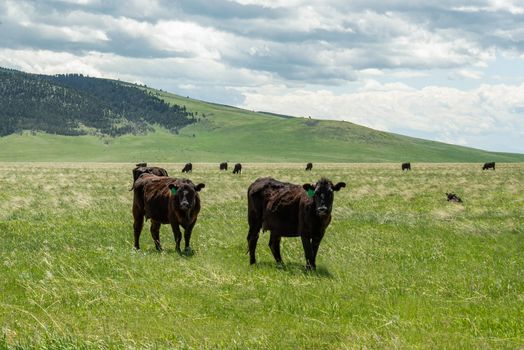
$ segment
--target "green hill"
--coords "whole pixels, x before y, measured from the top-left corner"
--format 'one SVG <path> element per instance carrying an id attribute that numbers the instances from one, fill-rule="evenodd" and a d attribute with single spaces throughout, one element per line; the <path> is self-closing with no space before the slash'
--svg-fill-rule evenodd
<path id="1" fill-rule="evenodd" d="M 57 135 L 40 132 L 19 132 L 0 138 L 0 161 L 34 161 L 149 162 L 216 162 L 226 160 L 232 162 L 397 162 L 405 161 L 418 162 L 523 162 L 523 154 L 496 153 L 382 132 L 347 122 L 297 118 L 276 114 L 249 111 L 229 106 L 204 102 L 149 88 L 140 87 L 146 96 L 157 97 L 173 106 L 179 106 L 194 119 L 191 124 L 172 132 L 153 118 L 142 118 L 155 131 L 144 134 L 126 134 L 115 138 L 102 134 L 73 136 Z M 118 83 L 122 86 L 137 88 L 137 86 L 126 83 Z M 95 80 L 108 80 L 89 78 Z"/>
<path id="2" fill-rule="evenodd" d="M 182 107 L 175 104 L 170 105 L 152 94 L 136 86 L 111 80 L 93 78 L 76 74 L 47 76 L 31 74 L 0 68 L 0 136 L 4 136 L 25 130 L 41 131 L 53 134 L 76 136 L 78 135 L 119 136 L 126 134 L 143 134 L 154 130 L 150 125 L 157 124 L 174 132 L 181 128 L 194 122 L 194 118 Z"/>

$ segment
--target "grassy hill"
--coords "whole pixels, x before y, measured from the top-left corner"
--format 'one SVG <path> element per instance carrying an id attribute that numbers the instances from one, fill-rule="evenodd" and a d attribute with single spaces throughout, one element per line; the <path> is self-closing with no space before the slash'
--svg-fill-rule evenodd
<path id="1" fill-rule="evenodd" d="M 496 153 L 414 138 L 378 131 L 347 122 L 296 118 L 274 114 L 250 111 L 223 105 L 204 102 L 152 89 L 147 90 L 172 105 L 183 106 L 197 118 L 197 122 L 183 128 L 176 134 L 156 125 L 154 132 L 143 135 L 129 134 L 117 137 L 87 135 L 77 136 L 65 136 L 42 133 L 19 133 L 0 138 L 0 161 L 78 161 L 101 162 L 134 162 L 138 161 L 159 162 L 215 162 L 227 160 L 233 162 L 396 162 L 406 161 L 419 162 L 523 162 L 523 154 Z"/>

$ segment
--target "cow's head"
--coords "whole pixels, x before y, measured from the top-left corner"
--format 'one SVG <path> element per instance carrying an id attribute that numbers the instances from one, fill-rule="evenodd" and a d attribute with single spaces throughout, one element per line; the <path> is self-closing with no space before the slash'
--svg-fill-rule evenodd
<path id="1" fill-rule="evenodd" d="M 302 186 L 307 193 L 308 197 L 312 198 L 315 207 L 315 211 L 318 216 L 325 216 L 330 215 L 332 208 L 333 200 L 334 196 L 333 195 L 334 191 L 338 191 L 342 188 L 347 186 L 344 182 L 340 182 L 335 185 L 328 179 L 322 178 L 315 184 L 306 183 Z"/>
<path id="2" fill-rule="evenodd" d="M 205 184 L 201 183 L 195 185 L 190 182 L 184 182 L 177 184 L 169 184 L 168 186 L 170 190 L 171 196 L 175 201 L 175 206 L 184 211 L 188 211 L 194 207 L 197 194 L 201 189 L 205 187 Z"/>

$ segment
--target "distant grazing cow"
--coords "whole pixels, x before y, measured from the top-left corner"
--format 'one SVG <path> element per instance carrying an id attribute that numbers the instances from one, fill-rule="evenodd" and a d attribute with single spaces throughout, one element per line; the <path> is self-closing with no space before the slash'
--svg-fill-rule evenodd
<path id="1" fill-rule="evenodd" d="M 182 173 L 188 173 L 192 172 L 192 163 L 186 163 L 182 170 Z"/>
<path id="2" fill-rule="evenodd" d="M 228 167 L 228 163 L 226 162 L 222 162 L 221 164 L 220 162 L 219 168 L 220 170 L 224 170 L 227 171 Z"/>
<path id="3" fill-rule="evenodd" d="M 461 198 L 456 195 L 457 194 L 451 193 L 446 193 L 447 199 L 447 201 L 457 202 L 458 203 L 462 203 L 462 202 Z"/>
<path id="4" fill-rule="evenodd" d="M 236 163 L 234 167 L 233 174 L 240 174 L 242 170 L 242 165 L 240 163 Z"/>
<path id="5" fill-rule="evenodd" d="M 137 162 L 136 167 L 146 167 L 147 165 L 147 163 L 138 163 Z"/>
<path id="6" fill-rule="evenodd" d="M 158 167 L 153 167 L 141 166 L 139 165 L 146 164 L 147 166 L 147 163 L 138 163 L 136 169 L 135 167 L 132 171 L 133 175 L 133 184 L 139 177 L 141 175 L 145 173 L 153 174 L 159 176 L 168 176 L 168 174 L 166 170 L 162 168 Z M 133 185 L 129 191 L 133 190 L 134 186 L 135 185 Z"/>
<path id="7" fill-rule="evenodd" d="M 402 163 L 402 171 L 407 170 L 411 170 L 411 166 L 409 162 L 407 163 Z"/>
<path id="8" fill-rule="evenodd" d="M 311 171 L 313 166 L 314 165 L 310 162 L 308 163 L 307 164 L 305 170 L 307 171 Z"/>
<path id="9" fill-rule="evenodd" d="M 139 249 L 139 240 L 144 221 L 144 217 L 151 220 L 151 225 L 150 230 L 157 250 L 161 252 L 162 248 L 160 242 L 159 232 L 161 224 L 170 224 L 175 238 L 177 252 L 181 253 L 180 244 L 182 236 L 179 226 L 184 227 L 185 253 L 191 253 L 190 242 L 191 234 L 200 210 L 200 200 L 198 192 L 206 186 L 202 183 L 195 185 L 188 179 L 181 178 L 177 179 L 169 177 L 152 175 L 153 174 L 142 174 L 135 183 L 134 188 L 134 196 L 132 209 L 134 220 L 134 248 Z"/>
<path id="10" fill-rule="evenodd" d="M 250 256 L 250 264 L 254 264 L 256 260 L 255 254 L 260 228 L 264 231 L 269 230 L 270 234 L 269 246 L 277 263 L 281 263 L 280 245 L 281 237 L 301 237 L 306 261 L 306 269 L 316 269 L 316 257 L 320 243 L 331 220 L 331 212 L 333 203 L 334 193 L 347 185 L 342 181 L 335 185 L 327 179 L 322 178 L 315 184 L 308 183 L 301 185 L 282 182 L 269 177 L 258 179 L 248 187 L 248 216 L 249 232 L 247 237 Z"/>
<path id="11" fill-rule="evenodd" d="M 486 162 L 488 163 L 484 163 L 482 170 L 486 170 L 490 169 L 495 170 L 495 162 Z"/>

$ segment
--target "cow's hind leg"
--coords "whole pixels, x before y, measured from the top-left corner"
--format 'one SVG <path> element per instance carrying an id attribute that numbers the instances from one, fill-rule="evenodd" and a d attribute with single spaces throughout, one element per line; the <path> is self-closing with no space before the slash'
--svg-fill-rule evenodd
<path id="1" fill-rule="evenodd" d="M 134 233 L 134 248 L 138 250 L 140 248 L 139 244 L 139 240 L 143 226 L 144 220 L 144 214 L 133 211 L 134 221 L 133 225 Z"/>
<path id="2" fill-rule="evenodd" d="M 160 222 L 153 220 L 151 220 L 151 225 L 150 229 L 153 240 L 154 240 L 155 246 L 158 251 L 162 251 L 162 248 L 160 242 L 160 232 L 159 234 L 161 224 Z"/>
<path id="3" fill-rule="evenodd" d="M 269 246 L 275 259 L 277 263 L 277 264 L 281 264 L 282 260 L 280 252 L 280 245 L 281 237 L 278 235 L 271 233 L 269 242 Z"/>
<path id="4" fill-rule="evenodd" d="M 255 264 L 256 262 L 256 248 L 259 236 L 259 230 L 261 229 L 252 228 L 250 227 L 247 237 L 249 251 L 250 257 L 250 264 Z"/>

